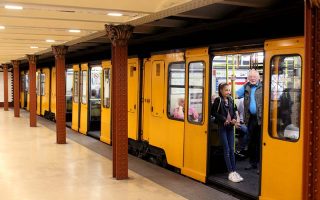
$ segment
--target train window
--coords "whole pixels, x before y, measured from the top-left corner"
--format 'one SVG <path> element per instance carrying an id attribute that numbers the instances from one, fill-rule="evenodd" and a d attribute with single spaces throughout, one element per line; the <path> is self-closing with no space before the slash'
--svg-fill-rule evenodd
<path id="1" fill-rule="evenodd" d="M 23 92 L 25 91 L 25 77 L 26 76 L 22 75 L 20 81 L 21 79 L 21 83 L 19 84 L 21 84 L 20 91 Z"/>
<path id="2" fill-rule="evenodd" d="M 103 95 L 104 95 L 103 98 L 103 107 L 108 108 L 110 108 L 110 81 L 111 83 L 110 77 L 111 79 L 110 74 L 110 69 L 104 69 L 103 71 L 104 77 L 103 84 L 104 82 L 103 92 L 104 90 Z"/>
<path id="3" fill-rule="evenodd" d="M 81 71 L 81 81 L 80 79 L 81 83 L 80 83 L 81 85 L 81 102 L 82 104 L 86 104 L 87 102 L 87 71 Z"/>
<path id="4" fill-rule="evenodd" d="M 188 89 L 188 120 L 189 122 L 198 123 L 202 123 L 203 121 L 203 108 L 204 86 L 204 79 L 205 75 L 204 70 L 205 65 L 204 62 L 191 62 L 189 65 L 189 76 L 188 84 L 189 82 Z"/>
<path id="5" fill-rule="evenodd" d="M 36 72 L 36 95 L 39 96 L 40 96 L 40 85 L 39 87 L 40 83 L 40 73 L 38 72 Z"/>
<path id="6" fill-rule="evenodd" d="M 44 96 L 45 94 L 45 74 L 41 74 L 40 77 L 40 92 L 41 96 Z"/>
<path id="7" fill-rule="evenodd" d="M 74 74 L 73 90 L 73 99 L 74 103 L 78 103 L 79 101 L 79 72 L 77 71 L 75 71 Z"/>
<path id="8" fill-rule="evenodd" d="M 270 85 L 269 120 L 269 133 L 272 137 L 284 140 L 291 141 L 298 141 L 300 134 L 300 120 L 301 98 L 301 69 L 302 63 L 300 55 L 280 55 L 278 56 L 274 56 L 271 61 L 271 72 L 270 70 L 271 77 L 269 85 Z"/>
<path id="9" fill-rule="evenodd" d="M 168 118 L 180 120 L 184 120 L 184 112 L 185 104 L 184 106 L 185 90 L 185 63 L 171 63 L 168 68 L 168 101 L 167 112 Z"/>
<path id="10" fill-rule="evenodd" d="M 25 92 L 28 92 L 29 94 L 29 78 L 27 73 L 25 76 Z"/>

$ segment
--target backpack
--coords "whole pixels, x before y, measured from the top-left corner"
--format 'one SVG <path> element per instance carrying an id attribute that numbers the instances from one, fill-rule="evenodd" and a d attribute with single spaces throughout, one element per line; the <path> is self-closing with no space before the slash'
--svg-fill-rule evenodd
<path id="1" fill-rule="evenodd" d="M 217 109 L 217 113 L 218 113 L 220 108 L 221 102 L 221 97 L 217 97 L 219 98 L 219 104 Z M 218 124 L 218 119 L 217 118 L 213 116 L 214 120 L 212 121 L 217 124 Z"/>

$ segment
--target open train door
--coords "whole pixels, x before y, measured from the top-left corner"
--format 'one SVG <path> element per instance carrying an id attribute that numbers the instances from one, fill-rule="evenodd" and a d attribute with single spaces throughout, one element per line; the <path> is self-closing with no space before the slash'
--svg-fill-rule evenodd
<path id="1" fill-rule="evenodd" d="M 265 46 L 265 59 L 264 94 L 263 124 L 262 155 L 261 191 L 260 200 L 284 199 L 297 200 L 302 199 L 303 155 L 303 144 L 304 136 L 303 117 L 305 114 L 301 107 L 304 102 L 302 86 L 304 70 L 303 64 L 304 56 L 304 41 L 302 37 L 299 38 L 292 38 L 284 40 L 274 40 L 266 41 Z"/>
<path id="2" fill-rule="evenodd" d="M 181 173 L 203 182 L 205 182 L 206 177 L 207 159 L 207 145 L 208 103 L 209 67 L 209 59 L 208 48 L 201 48 L 199 49 L 186 50 L 186 68 L 187 72 L 186 85 L 186 95 L 185 102 L 187 103 L 185 106 L 186 110 L 185 115 L 185 125 L 184 148 L 184 154 L 183 167 Z"/>
<path id="3" fill-rule="evenodd" d="M 72 121 L 71 128 L 76 131 L 79 131 L 79 126 L 80 108 L 80 104 L 79 106 L 80 100 L 80 80 L 80 70 L 79 65 L 73 65 L 73 69 L 74 73 L 73 80 L 72 99 Z"/>

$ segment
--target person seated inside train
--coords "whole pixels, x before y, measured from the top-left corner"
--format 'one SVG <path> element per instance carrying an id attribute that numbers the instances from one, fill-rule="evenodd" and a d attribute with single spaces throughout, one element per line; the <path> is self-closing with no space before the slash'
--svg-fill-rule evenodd
<path id="1" fill-rule="evenodd" d="M 199 114 L 194 107 L 190 106 L 189 110 L 188 111 L 188 120 L 191 121 L 198 122 L 199 120 Z"/>
<path id="2" fill-rule="evenodd" d="M 177 107 L 174 108 L 173 114 L 173 118 L 178 119 L 182 119 L 183 121 L 184 117 L 184 98 L 180 98 L 178 99 L 178 103 Z"/>

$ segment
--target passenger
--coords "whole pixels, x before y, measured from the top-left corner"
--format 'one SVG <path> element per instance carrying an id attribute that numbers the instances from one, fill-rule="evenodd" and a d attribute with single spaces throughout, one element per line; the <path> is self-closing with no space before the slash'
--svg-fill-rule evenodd
<path id="1" fill-rule="evenodd" d="M 220 140 L 223 146 L 225 162 L 229 173 L 228 179 L 233 182 L 239 182 L 244 179 L 236 172 L 234 148 L 234 125 L 237 123 L 236 108 L 234 105 L 233 100 L 230 96 L 230 86 L 226 83 L 220 83 L 218 89 L 219 93 L 219 97 L 216 98 L 212 107 L 211 114 L 217 119 L 218 125 L 218 129 Z"/>
<path id="2" fill-rule="evenodd" d="M 237 105 L 238 117 L 239 117 L 236 124 L 236 130 L 239 136 L 239 142 L 238 149 L 236 152 L 239 156 L 244 157 L 246 156 L 248 139 L 248 131 L 243 119 L 244 110 L 244 106 L 243 101 L 244 103 L 244 98 L 241 98 L 240 100 L 239 98 L 236 104 Z"/>
<path id="3" fill-rule="evenodd" d="M 188 109 L 188 113 L 189 121 L 196 121 L 196 123 L 199 119 L 199 115 L 195 108 L 190 106 L 189 111 Z"/>
<path id="4" fill-rule="evenodd" d="M 184 98 L 179 98 L 178 101 L 178 105 L 175 109 L 174 107 L 173 116 L 173 117 L 177 119 L 182 119 L 183 121 L 184 117 Z"/>
<path id="5" fill-rule="evenodd" d="M 253 69 L 249 71 L 248 76 L 248 82 L 236 91 L 237 98 L 244 98 L 244 122 L 247 126 L 249 135 L 249 143 L 248 150 L 250 161 L 250 165 L 245 168 L 247 170 L 256 169 L 260 159 L 260 151 L 261 133 L 262 111 L 262 84 L 260 80 L 259 72 Z M 259 171 L 256 172 L 259 173 Z"/>
<path id="6" fill-rule="evenodd" d="M 281 129 L 284 130 L 285 128 L 286 127 L 292 123 L 291 120 L 293 102 L 291 96 L 292 91 L 293 93 L 293 85 L 290 81 L 287 88 L 283 90 L 283 91 L 279 99 L 279 115 L 282 122 L 282 126 Z"/>

